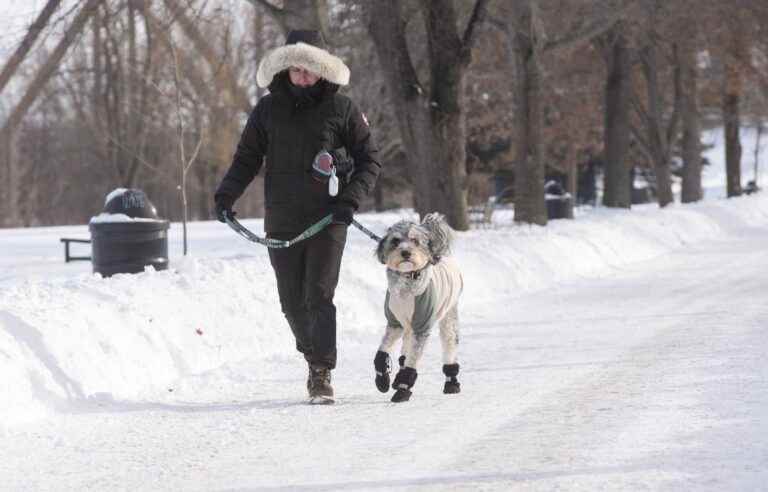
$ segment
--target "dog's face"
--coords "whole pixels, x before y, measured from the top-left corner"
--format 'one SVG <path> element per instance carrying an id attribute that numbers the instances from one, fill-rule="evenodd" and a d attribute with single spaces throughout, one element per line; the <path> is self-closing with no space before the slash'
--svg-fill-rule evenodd
<path id="1" fill-rule="evenodd" d="M 422 269 L 430 262 L 431 256 L 429 245 L 429 232 L 418 224 L 406 221 L 402 221 L 393 225 L 380 243 L 377 252 L 379 260 L 393 270 L 405 273 Z"/>
<path id="2" fill-rule="evenodd" d="M 428 214 L 420 224 L 408 221 L 401 221 L 390 227 L 386 235 L 379 243 L 376 254 L 380 262 L 387 265 L 389 269 L 405 273 L 423 269 L 430 263 L 436 263 L 442 255 L 447 254 L 450 243 L 451 231 L 441 214 Z"/>

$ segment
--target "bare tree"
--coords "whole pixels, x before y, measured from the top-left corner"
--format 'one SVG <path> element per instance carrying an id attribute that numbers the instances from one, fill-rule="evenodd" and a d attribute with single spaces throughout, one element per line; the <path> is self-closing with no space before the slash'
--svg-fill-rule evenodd
<path id="1" fill-rule="evenodd" d="M 631 104 L 633 51 L 624 33 L 624 25 L 618 25 L 608 32 L 603 43 L 605 48 L 608 71 L 605 89 L 604 152 L 604 176 L 603 205 L 607 207 L 624 208 L 631 208 L 631 187 L 628 158 L 631 129 L 630 118 Z"/>
<path id="2" fill-rule="evenodd" d="M 4 217 L 6 221 L 13 223 L 19 221 L 19 190 L 21 189 L 18 171 L 11 147 L 14 139 L 14 132 L 35 101 L 54 72 L 59 63 L 82 30 L 87 21 L 97 7 L 99 0 L 88 0 L 78 13 L 51 54 L 38 72 L 20 100 L 11 112 L 0 132 L 0 143 L 8 146 L 7 154 L 5 182 L 7 186 Z"/>
<path id="3" fill-rule="evenodd" d="M 30 27 L 19 45 L 3 67 L 2 71 L 0 71 L 0 94 L 7 84 L 29 52 L 37 39 L 48 23 L 51 17 L 61 3 L 61 0 L 48 0 L 46 4 Z"/>
<path id="4" fill-rule="evenodd" d="M 478 34 L 478 26 L 482 20 L 488 0 L 477 0 L 474 4 L 463 32 L 457 31 L 458 15 L 453 2 L 424 1 L 420 5 L 426 33 L 429 57 L 429 76 L 428 87 L 421 83 L 406 40 L 403 6 L 401 0 L 388 0 L 366 3 L 369 30 L 376 43 L 377 53 L 390 89 L 389 97 L 395 108 L 403 141 L 406 147 L 417 190 L 415 208 L 421 215 L 434 210 L 445 214 L 450 224 L 459 231 L 468 229 L 466 194 L 465 144 L 466 138 L 464 88 L 466 71 L 471 59 L 473 45 Z"/>
<path id="5" fill-rule="evenodd" d="M 562 24 L 563 4 L 556 2 L 546 4 L 546 10 L 541 2 L 528 0 L 504 5 L 499 11 L 507 22 L 497 23 L 507 34 L 512 46 L 515 104 L 517 115 L 514 133 L 517 144 L 515 163 L 515 221 L 521 223 L 547 224 L 547 211 L 544 198 L 544 186 L 545 168 L 543 156 L 543 93 L 545 85 L 543 66 L 543 57 L 552 55 L 564 49 L 587 43 L 612 28 L 625 14 L 627 7 L 621 4 L 615 9 L 606 9 L 602 3 L 593 6 L 594 10 L 590 12 L 579 12 L 580 15 L 565 19 L 566 26 L 558 25 L 557 36 L 548 34 L 545 21 Z"/>
<path id="6" fill-rule="evenodd" d="M 175 97 L 178 143 L 178 155 L 180 167 L 180 185 L 182 208 L 183 242 L 183 253 L 186 257 L 188 250 L 188 239 L 187 230 L 188 212 L 187 189 L 187 176 L 191 166 L 195 163 L 204 139 L 201 130 L 197 139 L 197 143 L 191 155 L 187 158 L 185 143 L 185 134 L 186 130 L 183 113 L 181 82 L 181 76 L 179 63 L 172 37 L 169 36 L 173 63 Z"/>

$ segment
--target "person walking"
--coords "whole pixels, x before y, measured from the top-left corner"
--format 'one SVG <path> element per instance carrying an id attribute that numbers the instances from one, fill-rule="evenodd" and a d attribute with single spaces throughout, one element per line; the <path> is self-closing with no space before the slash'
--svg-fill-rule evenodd
<path id="1" fill-rule="evenodd" d="M 334 300 L 348 227 L 363 198 L 373 190 L 381 169 L 376 148 L 365 116 L 347 96 L 338 93 L 339 88 L 349 83 L 350 71 L 341 59 L 328 52 L 321 34 L 313 30 L 295 30 L 288 34 L 285 45 L 268 52 L 260 62 L 257 72 L 257 85 L 269 88 L 269 93 L 260 99 L 250 115 L 234 154 L 233 161 L 214 194 L 216 217 L 223 222 L 234 215 L 233 205 L 264 166 L 265 215 L 264 228 L 268 237 L 284 240 L 293 238 L 327 215 L 332 214 L 333 221 L 314 236 L 283 249 L 269 249 L 269 258 L 275 274 L 281 308 L 295 338 L 297 350 L 302 353 L 308 365 L 307 389 L 311 403 L 333 403 L 334 393 L 330 375 L 337 363 L 336 312 Z M 337 177 L 328 171 L 331 158 L 335 162 Z"/>

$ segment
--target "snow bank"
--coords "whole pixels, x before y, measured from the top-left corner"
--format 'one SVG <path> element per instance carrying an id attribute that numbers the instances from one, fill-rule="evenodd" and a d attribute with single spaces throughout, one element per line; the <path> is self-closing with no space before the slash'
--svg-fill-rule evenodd
<path id="1" fill-rule="evenodd" d="M 0 421 L 10 425 L 73 409 L 90 400 L 144 400 L 171 389 L 175 380 L 247 358 L 296 358 L 291 337 L 279 309 L 273 275 L 265 250 L 241 239 L 216 221 L 191 224 L 194 258 L 171 257 L 171 270 L 103 278 L 86 272 L 87 266 L 43 278 L 35 269 L 8 270 L 10 276 L 0 275 Z M 581 276 L 601 276 L 630 263 L 653 259 L 676 249 L 738 233 L 745 227 L 768 227 L 768 193 L 747 197 L 659 209 L 652 204 L 629 211 L 598 209 L 582 210 L 575 221 L 552 221 L 548 227 L 513 226 L 511 215 L 499 210 L 494 228 L 458 233 L 454 250 L 464 271 L 466 288 L 462 303 L 463 318 L 481 317 L 486 303 L 545 289 Z M 351 228 L 337 298 L 341 343 L 349 347 L 359 343 L 369 348 L 379 336 L 383 322 L 384 272 L 373 256 L 374 243 Z M 45 244 L 56 244 L 62 228 L 49 228 L 8 237 L 18 263 L 32 265 Z M 379 233 L 408 212 L 359 216 L 360 221 Z M 261 230 L 261 220 L 245 221 L 249 228 Z M 178 236 L 169 239 L 177 249 Z"/>

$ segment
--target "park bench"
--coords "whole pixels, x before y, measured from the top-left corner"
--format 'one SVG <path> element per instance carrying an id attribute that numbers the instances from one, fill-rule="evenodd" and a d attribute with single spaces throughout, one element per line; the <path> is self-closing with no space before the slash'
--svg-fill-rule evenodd
<path id="1" fill-rule="evenodd" d="M 64 243 L 65 253 L 65 262 L 76 261 L 90 261 L 92 257 L 88 256 L 72 256 L 70 253 L 70 243 L 81 243 L 90 244 L 92 240 L 88 239 L 64 238 L 60 238 L 60 242 Z"/>

